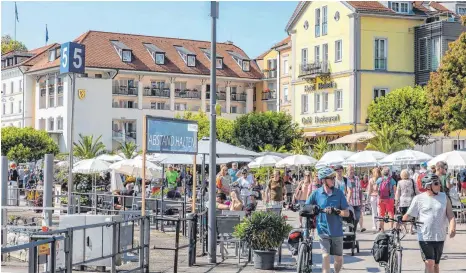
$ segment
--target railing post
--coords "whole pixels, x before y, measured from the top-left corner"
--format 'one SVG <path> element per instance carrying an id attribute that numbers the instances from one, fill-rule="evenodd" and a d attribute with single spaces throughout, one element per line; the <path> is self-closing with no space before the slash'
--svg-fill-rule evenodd
<path id="1" fill-rule="evenodd" d="M 158 214 L 159 204 L 158 206 L 159 200 L 157 199 L 155 199 L 155 213 L 156 211 L 155 222 L 156 230 L 159 230 L 158 218 Z"/>
<path id="2" fill-rule="evenodd" d="M 29 250 L 29 262 L 28 260 L 29 265 L 28 272 L 31 273 L 36 273 L 38 268 L 37 263 L 37 246 L 35 247 L 30 247 Z"/>
<path id="3" fill-rule="evenodd" d="M 194 232 L 194 219 L 195 215 L 194 213 L 190 213 L 186 215 L 186 218 L 188 222 L 188 236 L 189 240 L 188 257 L 188 266 L 190 267 L 194 264 L 193 257 L 193 253 L 195 253 L 195 243 L 196 245 L 195 238 L 196 234 Z"/>
<path id="4" fill-rule="evenodd" d="M 73 233 L 72 228 L 68 228 L 66 233 L 65 244 L 64 249 L 65 247 L 65 262 L 66 272 L 68 273 L 72 273 L 72 268 L 73 262 L 72 264 L 73 258 Z"/>
<path id="5" fill-rule="evenodd" d="M 77 204 L 78 210 L 78 214 L 82 213 L 81 212 L 81 200 L 80 202 L 81 198 L 80 197 L 82 196 L 78 195 Z"/>
<path id="6" fill-rule="evenodd" d="M 118 252 L 118 235 L 117 228 L 118 224 L 114 223 L 112 225 L 112 239 L 113 237 L 112 244 L 112 248 L 111 267 L 111 273 L 116 273 L 116 256 Z"/>
<path id="7" fill-rule="evenodd" d="M 175 249 L 174 266 L 174 273 L 177 273 L 178 266 L 178 262 L 179 246 L 180 228 L 180 220 L 177 220 L 176 223 L 175 240 Z"/>
<path id="8" fill-rule="evenodd" d="M 144 257 L 145 251 L 144 247 L 145 239 L 144 241 L 145 229 L 144 231 L 145 226 L 145 222 L 144 219 L 146 218 L 142 218 L 138 221 L 140 221 L 139 226 L 139 267 L 142 273 L 144 272 Z"/>
<path id="9" fill-rule="evenodd" d="M 7 229 L 6 227 L 8 219 L 7 213 L 7 209 L 3 207 L 7 206 L 8 202 L 8 158 L 5 156 L 1 156 L 1 181 L 0 179 L 1 187 L 1 207 L 2 205 L 1 214 L 1 241 L 2 247 L 6 247 L 7 245 Z M 7 255 L 2 253 L 1 256 L 1 260 L 4 261 Z"/>
<path id="10" fill-rule="evenodd" d="M 55 273 L 56 265 L 56 239 L 57 238 L 53 237 L 53 241 L 50 244 L 50 255 L 51 259 L 49 263 L 49 272 L 54 273 Z"/>
<path id="11" fill-rule="evenodd" d="M 144 228 L 145 232 L 144 239 L 144 248 L 145 254 L 144 252 L 145 260 L 145 264 L 144 262 L 145 269 L 144 273 L 149 273 L 149 262 L 150 244 L 150 221 L 149 216 L 146 216 L 145 220 L 144 218 Z"/>

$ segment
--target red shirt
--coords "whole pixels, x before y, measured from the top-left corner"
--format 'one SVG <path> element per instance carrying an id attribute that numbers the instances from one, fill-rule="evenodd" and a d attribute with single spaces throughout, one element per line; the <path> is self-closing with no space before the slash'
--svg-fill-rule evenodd
<path id="1" fill-rule="evenodd" d="M 368 185 L 368 181 L 361 180 L 360 184 L 361 182 L 361 188 L 365 190 L 366 190 Z"/>

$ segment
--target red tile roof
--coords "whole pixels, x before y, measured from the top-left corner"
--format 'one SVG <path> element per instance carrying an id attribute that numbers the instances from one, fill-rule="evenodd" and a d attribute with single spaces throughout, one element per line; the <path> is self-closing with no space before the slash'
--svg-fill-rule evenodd
<path id="1" fill-rule="evenodd" d="M 384 12 L 395 13 L 394 11 L 389 8 L 384 6 L 384 5 L 377 1 L 347 1 L 347 3 L 359 11 L 379 12 Z"/>
<path id="2" fill-rule="evenodd" d="M 291 42 L 291 36 L 289 36 L 287 37 L 278 43 L 273 46 L 272 48 L 276 48 L 287 44 Z"/>
<path id="3" fill-rule="evenodd" d="M 261 60 L 272 50 L 270 49 L 266 51 L 254 59 L 258 60 Z"/>
<path id="4" fill-rule="evenodd" d="M 190 74 L 210 75 L 210 61 L 201 49 L 210 49 L 210 42 L 193 40 L 139 35 L 118 33 L 95 31 L 88 31 L 74 40 L 86 46 L 86 67 L 121 69 L 127 70 L 160 72 Z M 217 76 L 258 79 L 262 77 L 259 69 L 254 62 L 250 62 L 250 72 L 244 72 L 241 68 L 231 56 L 228 52 L 234 52 L 243 56 L 248 59 L 250 58 L 238 47 L 232 44 L 222 43 L 217 43 L 217 55 L 223 56 L 224 64 L 224 69 L 217 69 Z M 126 63 L 122 61 L 111 42 L 111 40 L 117 40 L 123 43 L 132 50 L 133 59 L 131 63 Z M 144 43 L 151 43 L 165 52 L 165 65 L 157 65 L 154 61 L 144 45 Z M 190 51 L 196 54 L 196 67 L 188 67 L 182 59 L 175 48 L 175 46 L 181 46 Z M 35 71 L 59 66 L 59 59 L 49 63 L 47 56 L 43 56 L 33 65 L 29 71 Z"/>
<path id="5" fill-rule="evenodd" d="M 441 4 L 433 1 L 429 2 L 429 4 L 430 6 L 438 11 L 443 12 L 447 12 L 454 13 L 448 9 Z"/>

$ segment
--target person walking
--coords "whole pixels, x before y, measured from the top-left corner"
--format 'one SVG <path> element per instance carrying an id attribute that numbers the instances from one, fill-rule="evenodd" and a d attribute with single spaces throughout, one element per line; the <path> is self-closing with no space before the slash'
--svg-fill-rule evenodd
<path id="1" fill-rule="evenodd" d="M 270 180 L 266 188 L 265 197 L 266 195 L 266 203 L 271 205 L 272 207 L 277 208 L 282 208 L 283 202 L 287 192 L 286 189 L 284 182 L 280 175 L 280 171 L 276 168 L 273 172 L 273 176 Z"/>
<path id="2" fill-rule="evenodd" d="M 353 207 L 354 212 L 355 222 L 354 228 L 357 230 L 358 224 L 361 218 L 362 206 L 362 188 L 360 182 L 359 177 L 355 176 L 354 167 L 350 164 L 347 169 L 348 173 L 347 180 L 347 192 L 348 192 L 347 196 L 348 204 Z M 364 232 L 366 230 L 361 225 L 361 232 Z"/>
<path id="3" fill-rule="evenodd" d="M 405 169 L 400 173 L 401 179 L 398 183 L 396 190 L 395 199 L 395 205 L 401 215 L 405 215 L 413 199 L 416 195 L 420 194 L 419 190 L 414 180 L 410 179 L 408 171 Z M 411 225 L 410 232 L 414 234 L 415 225 Z"/>
<path id="4" fill-rule="evenodd" d="M 300 181 L 297 188 L 296 189 L 294 194 L 292 203 L 294 203 L 298 204 L 302 207 L 303 207 L 308 197 L 311 183 L 310 175 L 310 171 L 305 171 L 304 174 L 303 180 Z M 302 226 L 302 216 L 299 216 L 300 229 Z"/>
<path id="5" fill-rule="evenodd" d="M 219 174 L 217 175 L 216 182 L 217 192 L 219 193 L 223 193 L 228 196 L 230 195 L 231 187 L 230 189 L 231 182 L 232 184 L 231 177 L 228 173 L 228 169 L 226 165 L 222 163 L 221 168 Z"/>
<path id="6" fill-rule="evenodd" d="M 336 165 L 334 169 L 336 173 L 335 183 L 335 187 L 339 188 L 345 195 L 346 197 L 347 195 L 347 184 L 348 180 L 346 176 L 345 178 L 343 175 L 343 166 L 341 165 Z"/>
<path id="7" fill-rule="evenodd" d="M 339 188 L 335 187 L 335 171 L 330 168 L 325 167 L 318 171 L 318 178 L 322 180 L 323 186 L 312 193 L 308 200 L 306 201 L 306 205 L 315 205 L 324 210 L 324 213 L 320 213 L 316 218 L 318 234 L 322 251 L 322 268 L 324 273 L 330 273 L 330 256 L 334 256 L 334 269 L 336 273 L 339 273 L 343 265 L 343 228 L 342 217 L 349 217 L 349 206 L 344 194 Z"/>
<path id="8" fill-rule="evenodd" d="M 382 171 L 382 177 L 378 178 L 376 182 L 377 186 L 377 190 L 379 199 L 378 202 L 379 213 L 380 217 L 384 217 L 387 213 L 392 219 L 394 216 L 394 201 L 396 189 L 396 182 L 390 175 L 390 170 L 388 167 L 384 167 Z M 384 222 L 380 220 L 379 231 L 384 231 Z M 392 229 L 394 222 L 389 222 Z"/>
<path id="9" fill-rule="evenodd" d="M 240 188 L 240 193 L 241 199 L 242 199 L 245 206 L 251 203 L 252 201 L 250 196 L 252 195 L 252 189 L 254 185 L 254 184 L 253 180 L 249 179 L 248 178 L 248 171 L 247 169 L 243 169 L 240 177 L 236 181 L 238 185 Z"/>
<path id="10" fill-rule="evenodd" d="M 449 199 L 450 197 L 450 190 L 453 186 L 454 185 L 450 183 L 450 178 L 448 174 L 447 175 L 448 167 L 447 163 L 443 161 L 440 161 L 436 163 L 436 175 L 439 177 L 441 185 L 441 189 L 440 191 L 445 193 L 446 194 Z"/>
<path id="11" fill-rule="evenodd" d="M 428 172 L 427 168 L 427 164 L 428 163 L 424 162 L 420 164 L 420 170 L 414 174 L 413 180 L 416 182 L 418 190 L 422 193 L 422 192 L 426 191 L 426 190 L 422 188 L 422 179 L 427 173 Z"/>
<path id="12" fill-rule="evenodd" d="M 446 238 L 447 230 L 446 228 L 449 221 L 449 237 L 454 238 L 456 234 L 456 223 L 450 200 L 444 192 L 440 192 L 441 186 L 440 179 L 435 173 L 428 173 L 422 180 L 423 186 L 427 191 L 414 197 L 408 209 L 407 213 L 403 216 L 403 220 L 406 221 L 412 218 L 417 218 L 419 222 L 423 223 L 418 230 L 418 239 L 421 252 L 421 256 L 425 264 L 425 273 L 439 273 L 440 269 L 439 265 L 443 251 L 444 245 Z"/>

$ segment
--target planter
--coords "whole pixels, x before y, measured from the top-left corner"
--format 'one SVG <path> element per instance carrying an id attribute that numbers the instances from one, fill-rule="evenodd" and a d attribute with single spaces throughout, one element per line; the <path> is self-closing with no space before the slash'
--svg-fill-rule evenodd
<path id="1" fill-rule="evenodd" d="M 275 260 L 276 250 L 268 251 L 254 250 L 254 269 L 270 270 L 274 269 L 274 264 Z"/>

